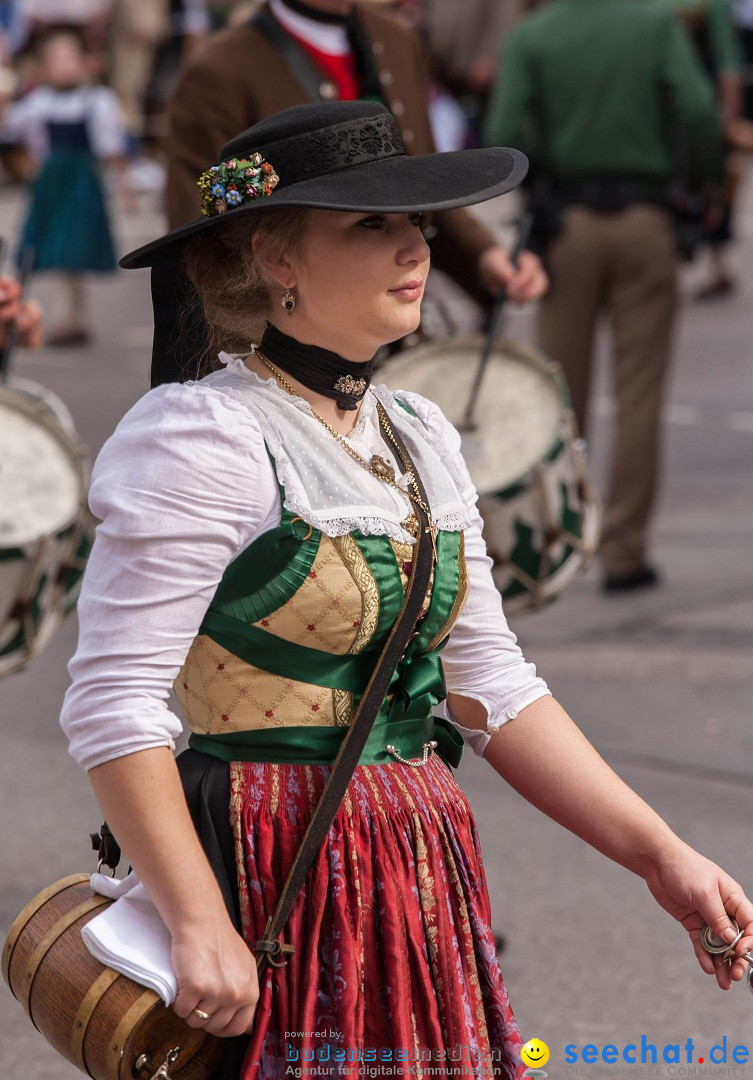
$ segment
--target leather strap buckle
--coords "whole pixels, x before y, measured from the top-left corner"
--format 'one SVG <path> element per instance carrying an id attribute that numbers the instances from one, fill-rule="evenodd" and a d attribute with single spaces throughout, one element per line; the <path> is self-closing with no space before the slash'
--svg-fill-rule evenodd
<path id="1" fill-rule="evenodd" d="M 264 937 L 253 944 L 251 951 L 255 954 L 261 954 L 256 958 L 259 965 L 265 960 L 275 967 L 284 967 L 288 962 L 286 958 L 280 960 L 274 959 L 284 953 L 293 954 L 295 950 L 294 946 L 269 937 L 273 920 L 269 918 L 265 927 Z"/>
<path id="2" fill-rule="evenodd" d="M 255 942 L 251 951 L 254 953 L 262 953 L 267 961 L 275 967 L 283 967 L 287 965 L 287 959 L 277 960 L 273 958 L 283 953 L 289 953 L 291 954 L 295 952 L 294 946 L 290 944 L 285 944 L 277 940 L 262 939 Z"/>

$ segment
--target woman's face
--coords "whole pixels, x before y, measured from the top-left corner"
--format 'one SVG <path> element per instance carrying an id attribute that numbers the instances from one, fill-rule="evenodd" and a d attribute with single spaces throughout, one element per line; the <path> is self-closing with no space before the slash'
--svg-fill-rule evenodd
<path id="1" fill-rule="evenodd" d="M 78 86 L 86 79 L 87 74 L 84 54 L 80 46 L 74 37 L 70 35 L 62 35 L 49 41 L 44 50 L 43 57 L 44 76 L 47 83 L 57 89 L 65 89 Z"/>
<path id="2" fill-rule="evenodd" d="M 430 262 L 429 249 L 420 229 L 423 215 L 359 213 L 313 210 L 307 213 L 293 273 L 292 289 L 297 304 L 289 319 L 282 310 L 271 317 L 279 328 L 305 343 L 328 348 L 353 361 L 367 361 L 383 345 L 413 332 L 419 324 L 421 302 Z"/>

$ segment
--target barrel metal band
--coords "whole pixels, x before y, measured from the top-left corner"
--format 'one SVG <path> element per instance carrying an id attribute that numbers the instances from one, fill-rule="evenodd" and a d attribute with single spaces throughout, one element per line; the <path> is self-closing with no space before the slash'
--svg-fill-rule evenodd
<path id="1" fill-rule="evenodd" d="M 53 945 L 78 919 L 92 911 L 111 902 L 107 897 L 94 895 L 76 906 L 55 922 L 34 948 L 28 962 L 21 991 L 21 1002 L 25 1010 L 36 1027 L 30 1004 L 31 993 L 38 968 Z"/>
<path id="2" fill-rule="evenodd" d="M 107 1056 L 107 1077 L 120 1077 L 120 1064 L 127 1040 L 138 1022 L 161 1000 L 153 990 L 146 990 L 139 996 L 122 1017 L 114 1033 L 112 1042 L 108 1045 Z"/>
<path id="3" fill-rule="evenodd" d="M 13 952 L 16 944 L 25 927 L 40 908 L 50 899 L 59 893 L 74 885 L 89 881 L 91 875 L 82 873 L 77 873 L 56 881 L 34 897 L 27 903 L 14 921 L 8 932 L 3 950 L 2 963 L 2 974 L 5 981 L 12 990 L 10 979 L 10 966 Z"/>
<path id="4" fill-rule="evenodd" d="M 73 1063 L 83 1072 L 89 1076 L 93 1076 L 86 1065 L 84 1051 L 84 1043 L 90 1020 L 93 1014 L 109 987 L 120 977 L 120 973 L 110 968 L 105 968 L 89 988 L 80 1005 L 74 1021 L 71 1042 L 71 1050 Z"/>

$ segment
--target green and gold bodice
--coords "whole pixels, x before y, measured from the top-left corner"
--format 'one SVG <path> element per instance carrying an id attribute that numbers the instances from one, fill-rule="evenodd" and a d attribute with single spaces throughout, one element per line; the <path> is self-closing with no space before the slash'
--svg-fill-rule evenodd
<path id="1" fill-rule="evenodd" d="M 348 534 L 331 538 L 286 510 L 283 491 L 281 524 L 261 535 L 227 567 L 174 686 L 192 732 L 190 746 L 227 760 L 290 761 L 313 764 L 332 762 L 354 715 L 384 643 L 400 611 L 412 565 L 412 547 L 383 535 Z M 437 533 L 437 561 L 417 629 L 397 667 L 360 764 L 377 764 L 393 760 L 384 745 L 394 743 L 405 757 L 413 756 L 429 738 L 437 739 L 439 752 L 454 765 L 459 762 L 463 741 L 450 724 L 432 716 L 431 710 L 445 695 L 440 653 L 461 610 L 468 588 L 461 531 Z"/>

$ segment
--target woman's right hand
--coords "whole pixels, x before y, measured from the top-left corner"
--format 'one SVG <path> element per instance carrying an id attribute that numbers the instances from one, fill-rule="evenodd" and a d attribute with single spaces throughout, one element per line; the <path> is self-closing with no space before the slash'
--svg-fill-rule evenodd
<path id="1" fill-rule="evenodd" d="M 259 994 L 256 958 L 227 917 L 220 920 L 207 920 L 199 925 L 172 930 L 172 961 L 177 978 L 178 992 L 172 1008 L 192 1027 L 202 1028 L 212 1035 L 226 1037 L 241 1035 L 251 1030 Z M 210 1020 L 202 1020 L 195 1012 L 196 1008 L 209 1015 Z"/>
<path id="2" fill-rule="evenodd" d="M 191 1026 L 225 1038 L 240 1035 L 251 1029 L 259 995 L 256 958 L 232 925 L 216 878 L 202 848 L 187 805 L 173 753 L 169 746 L 158 746 L 113 758 L 93 767 L 88 773 L 106 820 L 128 856 L 169 931 L 172 939 L 171 957 L 178 984 L 173 1010 Z M 198 1008 L 208 1019 L 195 1015 Z"/>
<path id="3" fill-rule="evenodd" d="M 20 347 L 38 348 L 44 343 L 43 313 L 39 304 L 34 300 L 21 300 L 21 284 L 8 276 L 0 275 L 0 346 L 5 344 L 10 326 L 15 323 L 17 334 L 17 342 Z"/>

